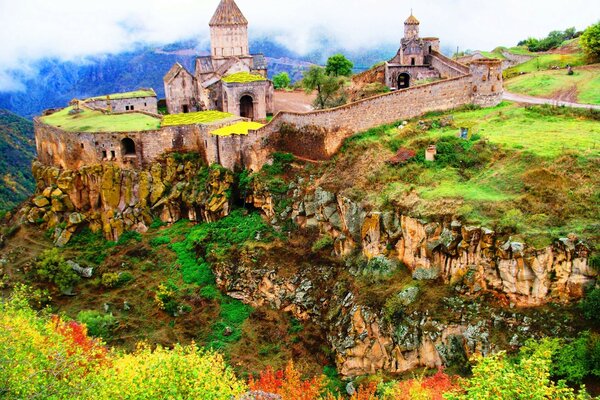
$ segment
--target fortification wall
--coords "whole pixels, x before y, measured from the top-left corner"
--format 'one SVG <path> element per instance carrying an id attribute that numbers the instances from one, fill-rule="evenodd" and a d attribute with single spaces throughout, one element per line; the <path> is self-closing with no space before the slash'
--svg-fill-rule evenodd
<path id="1" fill-rule="evenodd" d="M 39 161 L 45 165 L 51 165 L 60 167 L 64 169 L 77 169 L 87 165 L 100 164 L 106 162 L 114 163 L 121 168 L 139 168 L 153 162 L 165 153 L 178 151 L 183 152 L 192 151 L 204 154 L 205 150 L 200 137 L 201 128 L 195 125 L 168 127 L 159 130 L 136 132 L 100 132 L 96 133 L 86 132 L 68 132 L 41 122 L 37 119 L 34 120 L 36 144 Z M 131 139 L 135 145 L 133 154 L 123 144 L 124 139 Z"/>
<path id="2" fill-rule="evenodd" d="M 327 159 L 337 152 L 345 139 L 355 133 L 367 130 L 377 126 L 415 117 L 430 111 L 439 111 L 451 109 L 471 102 L 471 76 L 464 76 L 415 87 L 377 96 L 332 109 L 305 113 L 279 112 L 270 123 L 255 133 L 265 141 L 257 141 L 250 136 L 243 141 L 243 154 L 251 154 L 253 158 L 246 159 L 245 165 L 253 169 L 265 162 L 265 149 L 272 151 L 286 151 L 301 157 L 317 160 Z"/>
<path id="3" fill-rule="evenodd" d="M 469 73 L 469 68 L 466 66 L 456 62 L 436 51 L 432 50 L 431 54 L 430 59 L 431 66 L 439 71 L 442 77 L 447 78 L 452 78 L 464 75 Z"/>

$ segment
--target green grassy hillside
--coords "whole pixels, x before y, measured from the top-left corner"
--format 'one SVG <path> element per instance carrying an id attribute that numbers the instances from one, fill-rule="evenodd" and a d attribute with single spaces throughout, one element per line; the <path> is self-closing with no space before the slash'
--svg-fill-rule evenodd
<path id="1" fill-rule="evenodd" d="M 0 110 L 0 190 L 0 213 L 11 209 L 17 205 L 33 192 L 35 186 L 31 172 L 31 162 L 35 156 L 35 148 L 33 136 L 33 123 L 30 121 L 4 110 Z"/>
<path id="2" fill-rule="evenodd" d="M 540 71 L 516 77 L 507 81 L 505 87 L 512 92 L 547 98 L 556 98 L 564 96 L 569 100 L 590 104 L 600 104 L 600 65 L 593 65 L 576 68 L 573 75 L 569 76 L 565 70 L 556 70 Z"/>
<path id="3" fill-rule="evenodd" d="M 485 109 L 467 109 L 441 114 L 430 114 L 400 129 L 393 125 L 376 128 L 355 136 L 348 141 L 339 155 L 321 167 L 321 184 L 331 190 L 344 192 L 349 196 L 373 205 L 375 209 L 400 208 L 417 217 L 428 218 L 458 215 L 470 223 L 478 223 L 509 232 L 536 246 L 547 246 L 553 238 L 573 232 L 593 240 L 597 240 L 597 217 L 600 213 L 600 176 L 591 172 L 600 169 L 600 113 L 545 106 L 522 108 L 510 103 L 504 103 L 497 107 Z M 392 165 L 387 162 L 401 148 L 416 150 L 417 156 L 403 165 Z M 424 161 L 425 148 L 436 143 L 438 153 L 436 163 Z M 457 139 L 459 127 L 471 127 L 474 134 L 470 140 Z M 443 128 L 444 120 L 454 121 Z"/>

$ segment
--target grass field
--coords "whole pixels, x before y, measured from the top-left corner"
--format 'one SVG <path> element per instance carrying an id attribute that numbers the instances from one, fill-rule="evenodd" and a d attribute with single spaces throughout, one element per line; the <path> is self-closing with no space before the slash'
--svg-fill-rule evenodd
<path id="1" fill-rule="evenodd" d="M 233 117 L 233 114 L 217 111 L 199 111 L 201 112 L 185 113 L 179 114 L 165 115 L 162 124 L 163 127 L 170 126 L 189 125 L 196 124 L 206 124 Z"/>
<path id="2" fill-rule="evenodd" d="M 155 130 L 160 128 L 160 119 L 139 113 L 131 113 L 115 115 L 107 115 L 97 111 L 82 109 L 80 113 L 70 115 L 69 113 L 73 107 L 68 107 L 56 113 L 42 118 L 42 122 L 72 132 L 117 132 L 138 131 Z"/>
<path id="3" fill-rule="evenodd" d="M 243 121 L 245 122 L 240 122 L 227 126 L 221 128 L 211 132 L 211 134 L 219 136 L 228 136 L 236 134 L 239 135 L 247 135 L 249 130 L 255 130 L 259 129 L 265 125 L 255 122 L 247 122 Z"/>
<path id="4" fill-rule="evenodd" d="M 598 170 L 600 159 L 600 126 L 597 115 L 591 112 L 545 106 L 525 107 L 506 102 L 494 108 L 457 110 L 446 113 L 431 113 L 410 122 L 404 129 L 393 125 L 378 127 L 354 136 L 346 142 L 340 154 L 322 167 L 321 185 L 328 190 L 340 192 L 356 201 L 364 202 L 377 210 L 400 209 L 417 218 L 437 218 L 450 215 L 458 216 L 468 223 L 485 225 L 494 229 L 506 229 L 533 246 L 547 246 L 553 238 L 573 232 L 593 240 L 600 208 L 600 175 L 592 172 Z M 397 166 L 388 162 L 400 148 L 416 151 L 416 158 Z M 437 144 L 438 155 L 434 164 L 424 160 L 425 150 L 431 144 Z M 472 128 L 473 137 L 466 141 L 457 138 L 459 128 L 464 126 Z M 453 124 L 440 128 L 440 121 L 452 114 Z M 430 129 L 422 128 L 419 121 L 423 121 Z"/>
<path id="5" fill-rule="evenodd" d="M 505 82 L 505 86 L 509 91 L 534 96 L 551 98 L 559 92 L 573 90 L 578 102 L 592 104 L 600 104 L 600 65 L 577 68 L 572 76 L 567 75 L 566 70 L 557 70 L 541 71 L 519 76 Z"/>
<path id="6" fill-rule="evenodd" d="M 504 102 L 499 107 L 455 113 L 454 118 L 456 125 L 476 125 L 480 135 L 491 142 L 510 149 L 525 151 L 540 157 L 550 158 L 556 157 L 569 150 L 600 156 L 600 125 L 597 121 L 589 120 L 583 120 L 566 116 L 549 116 L 543 115 L 533 109 L 518 107 L 510 103 Z M 432 130 L 427 134 L 431 137 L 437 137 L 446 135 L 456 135 L 456 130 L 452 128 Z"/>
<path id="7" fill-rule="evenodd" d="M 548 70 L 554 67 L 566 68 L 567 65 L 576 66 L 581 66 L 586 64 L 586 56 L 582 53 L 574 53 L 570 54 L 542 54 L 520 65 L 510 68 L 505 71 L 505 76 L 508 77 L 514 76 L 523 73 L 530 73 L 540 71 Z"/>

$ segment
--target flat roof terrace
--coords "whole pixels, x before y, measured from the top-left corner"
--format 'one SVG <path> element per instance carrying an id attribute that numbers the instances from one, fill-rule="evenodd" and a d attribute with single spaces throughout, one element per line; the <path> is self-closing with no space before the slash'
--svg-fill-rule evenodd
<path id="1" fill-rule="evenodd" d="M 47 116 L 41 117 L 41 121 L 46 124 L 71 132 L 133 132 L 155 130 L 161 129 L 161 119 L 144 114 L 135 112 L 118 114 L 105 114 L 101 112 L 83 108 L 76 112 L 72 107 L 67 107 L 57 112 Z"/>

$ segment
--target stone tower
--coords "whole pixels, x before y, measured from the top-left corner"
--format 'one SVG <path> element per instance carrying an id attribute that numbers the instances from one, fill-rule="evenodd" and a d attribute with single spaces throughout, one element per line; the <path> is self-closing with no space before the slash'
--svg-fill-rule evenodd
<path id="1" fill-rule="evenodd" d="M 411 10 L 411 14 L 409 17 L 404 23 L 405 26 L 405 30 L 404 39 L 408 40 L 418 38 L 419 36 L 419 27 L 420 23 L 418 19 L 417 18 L 413 16 L 412 12 Z"/>
<path id="2" fill-rule="evenodd" d="M 211 43 L 212 55 L 215 58 L 240 57 L 245 57 L 249 56 L 248 26 L 248 22 L 237 5 L 234 0 L 221 0 L 219 5 L 209 24 L 211 33 Z"/>

